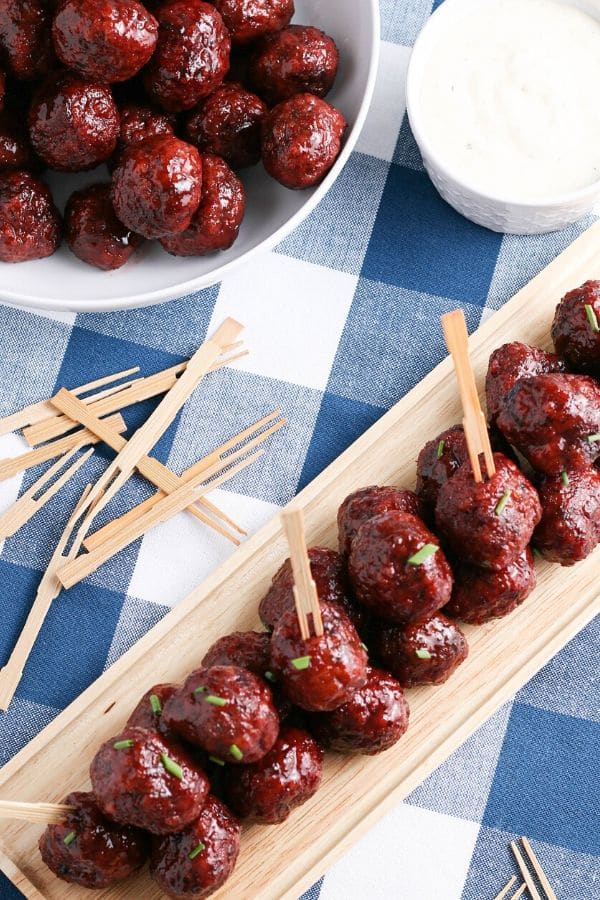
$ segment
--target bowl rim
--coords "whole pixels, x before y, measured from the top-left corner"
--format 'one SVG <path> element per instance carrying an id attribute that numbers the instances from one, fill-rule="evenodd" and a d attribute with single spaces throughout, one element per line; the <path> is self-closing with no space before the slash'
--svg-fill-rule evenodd
<path id="1" fill-rule="evenodd" d="M 368 0 L 372 26 L 372 35 L 369 50 L 369 65 L 365 89 L 355 121 L 350 129 L 341 152 L 333 167 L 311 195 L 293 215 L 270 235 L 238 257 L 204 274 L 177 284 L 151 291 L 136 293 L 123 298 L 117 297 L 90 300 L 76 299 L 62 301 L 7 289 L 0 287 L 0 303 L 12 304 L 21 307 L 56 312 L 92 313 L 117 311 L 155 305 L 184 297 L 219 283 L 236 268 L 245 264 L 257 254 L 266 253 L 283 240 L 306 219 L 332 187 L 348 160 L 355 147 L 366 120 L 373 96 L 379 67 L 381 34 L 381 20 L 378 0 Z"/>
<path id="2" fill-rule="evenodd" d="M 485 192 L 462 177 L 447 165 L 437 149 L 433 147 L 422 124 L 421 110 L 419 98 L 420 79 L 417 70 L 433 30 L 440 27 L 439 23 L 467 6 L 472 5 L 482 0 L 446 0 L 434 11 L 422 29 L 415 42 L 407 70 L 406 89 L 406 109 L 411 128 L 416 142 L 423 156 L 431 160 L 433 167 L 448 179 L 477 197 L 498 205 L 525 211 L 550 209 L 572 205 L 589 198 L 591 203 L 600 192 L 600 179 L 587 186 L 545 198 L 533 199 L 529 201 Z M 557 0 L 566 5 L 577 5 L 569 0 Z M 596 17 L 600 20 L 600 9 Z"/>

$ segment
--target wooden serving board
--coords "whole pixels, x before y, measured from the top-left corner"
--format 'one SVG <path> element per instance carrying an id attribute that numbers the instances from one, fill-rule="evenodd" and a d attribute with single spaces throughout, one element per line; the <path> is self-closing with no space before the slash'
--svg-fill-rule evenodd
<path id="1" fill-rule="evenodd" d="M 411 724 L 408 732 L 396 747 L 377 757 L 327 756 L 324 781 L 319 793 L 281 826 L 245 828 L 237 870 L 216 897 L 240 900 L 293 900 L 392 805 L 400 801 L 600 611 L 598 553 L 570 569 L 538 563 L 539 583 L 536 593 L 507 618 L 478 628 L 466 627 L 471 649 L 469 658 L 446 685 L 410 690 Z M 25 801 L 58 801 L 69 791 L 89 788 L 88 765 L 99 744 L 119 731 L 142 693 L 155 682 L 181 680 L 198 662 L 213 640 L 229 631 L 257 626 L 256 608 L 287 548 L 276 517 L 130 650 L 0 771 L 0 797 Z M 357 487 L 375 483 L 414 484 L 415 460 L 422 443 L 461 418 L 452 366 L 448 359 L 441 364 L 299 495 L 305 511 L 309 543 L 336 546 L 336 511 L 343 498 Z M 589 278 L 600 278 L 600 226 L 598 222 L 475 333 L 471 340 L 472 357 L 481 388 L 491 350 L 514 338 L 547 348 L 555 305 L 564 293 Z M 92 893 L 57 880 L 42 863 L 36 846 L 41 827 L 4 821 L 0 825 L 0 864 L 28 898 L 90 898 Z M 162 896 L 145 873 L 113 889 L 95 892 L 96 897 L 152 900 Z"/>

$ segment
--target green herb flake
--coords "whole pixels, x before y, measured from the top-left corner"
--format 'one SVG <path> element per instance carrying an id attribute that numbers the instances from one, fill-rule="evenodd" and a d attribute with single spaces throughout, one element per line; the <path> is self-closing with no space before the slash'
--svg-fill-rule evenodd
<path id="1" fill-rule="evenodd" d="M 206 702 L 211 704 L 215 706 L 222 707 L 226 706 L 229 702 L 229 700 L 222 698 L 218 696 L 209 694 L 204 698 Z"/>
<path id="2" fill-rule="evenodd" d="M 411 556 L 407 561 L 408 565 L 416 566 L 420 565 L 437 552 L 439 548 L 438 546 L 430 543 L 424 545 L 421 549 Z"/>
<path id="3" fill-rule="evenodd" d="M 276 683 L 277 679 L 273 672 L 267 670 L 264 674 L 265 679 L 272 683 Z"/>
<path id="4" fill-rule="evenodd" d="M 591 304 L 585 304 L 585 310 L 587 319 L 593 331 L 600 334 L 600 326 L 594 309 Z"/>
<path id="5" fill-rule="evenodd" d="M 427 649 L 423 648 L 419 648 L 414 652 L 419 659 L 428 660 L 432 658 L 431 653 Z"/>
<path id="6" fill-rule="evenodd" d="M 183 780 L 183 771 L 180 765 L 173 760 L 165 753 L 161 753 L 160 758 L 164 768 L 167 772 L 175 777 L 179 780 Z"/>
<path id="7" fill-rule="evenodd" d="M 194 694 L 204 693 L 208 692 L 206 686 L 199 686 L 194 689 Z"/>
<path id="8" fill-rule="evenodd" d="M 561 473 L 561 477 L 562 483 L 566 486 L 570 485 L 570 481 L 569 476 L 567 472 L 563 470 Z"/>
<path id="9" fill-rule="evenodd" d="M 216 764 L 220 766 L 225 766 L 225 761 L 219 757 L 211 755 L 210 757 L 209 755 L 209 760 Z"/>
<path id="10" fill-rule="evenodd" d="M 541 553 L 538 548 L 534 547 L 532 547 L 532 552 L 534 557 L 538 559 L 542 559 L 543 558 Z"/>
<path id="11" fill-rule="evenodd" d="M 311 658 L 310 654 L 305 656 L 296 658 L 291 660 L 291 663 L 294 668 L 299 671 L 308 669 L 311 664 Z"/>
<path id="12" fill-rule="evenodd" d="M 440 440 L 437 446 L 437 459 L 441 459 L 443 455 L 445 446 L 445 440 Z"/>
<path id="13" fill-rule="evenodd" d="M 600 433 L 597 433 L 589 435 L 587 439 L 589 443 L 593 443 L 600 442 Z"/>
<path id="14" fill-rule="evenodd" d="M 195 859 L 201 852 L 205 850 L 205 844 L 200 841 L 188 855 L 188 858 L 191 860 Z"/>
<path id="15" fill-rule="evenodd" d="M 117 750 L 128 749 L 134 746 L 134 739 L 126 739 L 124 740 L 117 741 L 113 744 L 113 748 Z"/>
<path id="16" fill-rule="evenodd" d="M 156 715 L 161 715 L 162 711 L 161 703 L 159 697 L 155 694 L 151 694 L 149 698 L 149 702 L 153 713 Z"/>
<path id="17" fill-rule="evenodd" d="M 368 653 L 368 649 L 367 645 L 363 642 L 361 642 L 361 646 L 364 650 L 364 651 Z"/>
<path id="18" fill-rule="evenodd" d="M 243 753 L 236 744 L 232 744 L 229 749 L 230 754 L 236 761 L 240 762 L 243 758 Z"/>
<path id="19" fill-rule="evenodd" d="M 63 843 L 67 846 L 69 846 L 76 838 L 76 832 L 74 831 L 70 831 L 65 837 L 63 841 Z"/>
<path id="20" fill-rule="evenodd" d="M 499 501 L 495 509 L 495 515 L 500 516 L 504 510 L 510 499 L 511 495 L 510 489 L 507 489 Z"/>

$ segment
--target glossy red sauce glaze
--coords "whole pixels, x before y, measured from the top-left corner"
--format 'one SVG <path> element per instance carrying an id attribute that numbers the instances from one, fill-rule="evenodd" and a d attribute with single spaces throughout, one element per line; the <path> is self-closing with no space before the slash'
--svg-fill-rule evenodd
<path id="1" fill-rule="evenodd" d="M 47 257 L 55 252 L 60 243 L 61 233 L 61 218 L 48 188 L 43 182 L 26 172 L 18 170 L 0 173 L 0 262 L 20 262 Z"/>
<path id="2" fill-rule="evenodd" d="M 111 188 L 109 184 L 95 184 L 73 193 L 69 199 L 65 212 L 65 239 L 72 252 L 81 260 L 102 270 L 114 270 L 125 264 L 142 242 L 143 238 L 124 226 L 117 218 L 111 200 Z"/>
<path id="3" fill-rule="evenodd" d="M 215 5 L 221 14 L 234 43 L 244 44 L 254 40 L 262 35 L 279 30 L 289 23 L 294 13 L 294 0 L 246 0 L 242 3 L 237 0 L 214 0 Z"/>
<path id="4" fill-rule="evenodd" d="M 394 486 L 369 486 L 358 490 L 346 497 L 339 508 L 337 517 L 339 550 L 342 556 L 349 556 L 352 542 L 362 524 L 372 518 L 382 513 L 393 510 L 410 513 L 418 517 L 421 512 L 421 505 L 418 497 L 413 491 L 401 489 Z"/>
<path id="5" fill-rule="evenodd" d="M 220 156 L 234 169 L 242 168 L 254 165 L 259 162 L 261 154 L 261 125 L 267 110 L 266 104 L 256 95 L 238 83 L 228 82 L 222 84 L 192 111 L 186 123 L 186 132 L 188 139 L 202 151 Z"/>
<path id="6" fill-rule="evenodd" d="M 51 12 L 41 0 L 3 0 L 0 4 L 0 50 L 3 50 L 10 70 L 18 79 L 31 80 L 36 79 L 50 71 L 55 62 L 54 52 L 51 37 Z"/>
<path id="7" fill-rule="evenodd" d="M 172 740 L 177 740 L 163 721 L 162 712 L 168 699 L 179 689 L 180 685 L 172 683 L 155 684 L 144 694 L 128 718 L 126 727 L 139 727 L 158 732 L 162 735 Z"/>
<path id="8" fill-rule="evenodd" d="M 406 688 L 424 684 L 441 684 L 447 680 L 468 655 L 468 644 L 466 638 L 460 628 L 440 612 L 430 617 L 402 626 L 393 626 L 383 627 L 374 642 L 374 650 L 384 665 L 398 680 L 401 685 Z"/>
<path id="9" fill-rule="evenodd" d="M 249 79 L 256 91 L 271 106 L 300 93 L 308 93 L 321 97 L 326 96 L 335 81 L 339 64 L 339 52 L 334 40 L 324 32 L 312 26 L 291 25 L 281 31 L 264 37 L 258 44 L 249 66 Z"/>
<path id="10" fill-rule="evenodd" d="M 600 281 L 588 281 L 580 287 L 566 294 L 557 307 L 552 327 L 552 337 L 556 351 L 565 358 L 569 366 L 573 371 L 600 377 Z"/>
<path id="11" fill-rule="evenodd" d="M 588 557 L 600 541 L 600 470 L 590 467 L 565 472 L 558 476 L 547 476 L 541 479 L 539 486 L 540 499 L 542 504 L 542 518 L 534 534 L 533 543 L 546 559 L 568 566 Z"/>
<path id="12" fill-rule="evenodd" d="M 493 351 L 489 361 L 485 385 L 488 418 L 490 422 L 495 423 L 501 411 L 506 398 L 514 386 L 520 379 L 536 375 L 555 372 L 565 372 L 565 363 L 557 356 L 521 342 L 516 341 L 505 344 Z"/>
<path id="13" fill-rule="evenodd" d="M 476 568 L 465 565 L 455 567 L 455 583 L 451 600 L 444 610 L 448 615 L 461 621 L 473 624 L 480 624 L 509 614 L 529 596 L 536 586 L 536 578 L 533 554 L 527 547 L 524 552 L 517 557 L 505 568 L 497 571 Z"/>

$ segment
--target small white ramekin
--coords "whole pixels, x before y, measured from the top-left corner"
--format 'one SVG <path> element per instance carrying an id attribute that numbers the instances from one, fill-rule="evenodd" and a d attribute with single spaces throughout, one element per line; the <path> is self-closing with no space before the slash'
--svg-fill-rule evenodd
<path id="1" fill-rule="evenodd" d="M 525 204 L 510 198 L 483 193 L 469 184 L 467 177 L 449 168 L 444 158 L 444 148 L 430 143 L 423 121 L 420 98 L 422 77 L 437 43 L 443 36 L 448 24 L 457 16 L 464 16 L 470 8 L 479 7 L 488 0 L 446 0 L 433 14 L 421 32 L 415 44 L 408 68 L 406 92 L 408 118 L 427 172 L 441 196 L 460 213 L 472 221 L 497 232 L 520 234 L 534 234 L 558 230 L 584 217 L 600 202 L 600 181 L 581 189 Z M 599 0 L 558 0 L 566 4 L 574 6 L 600 19 Z"/>

